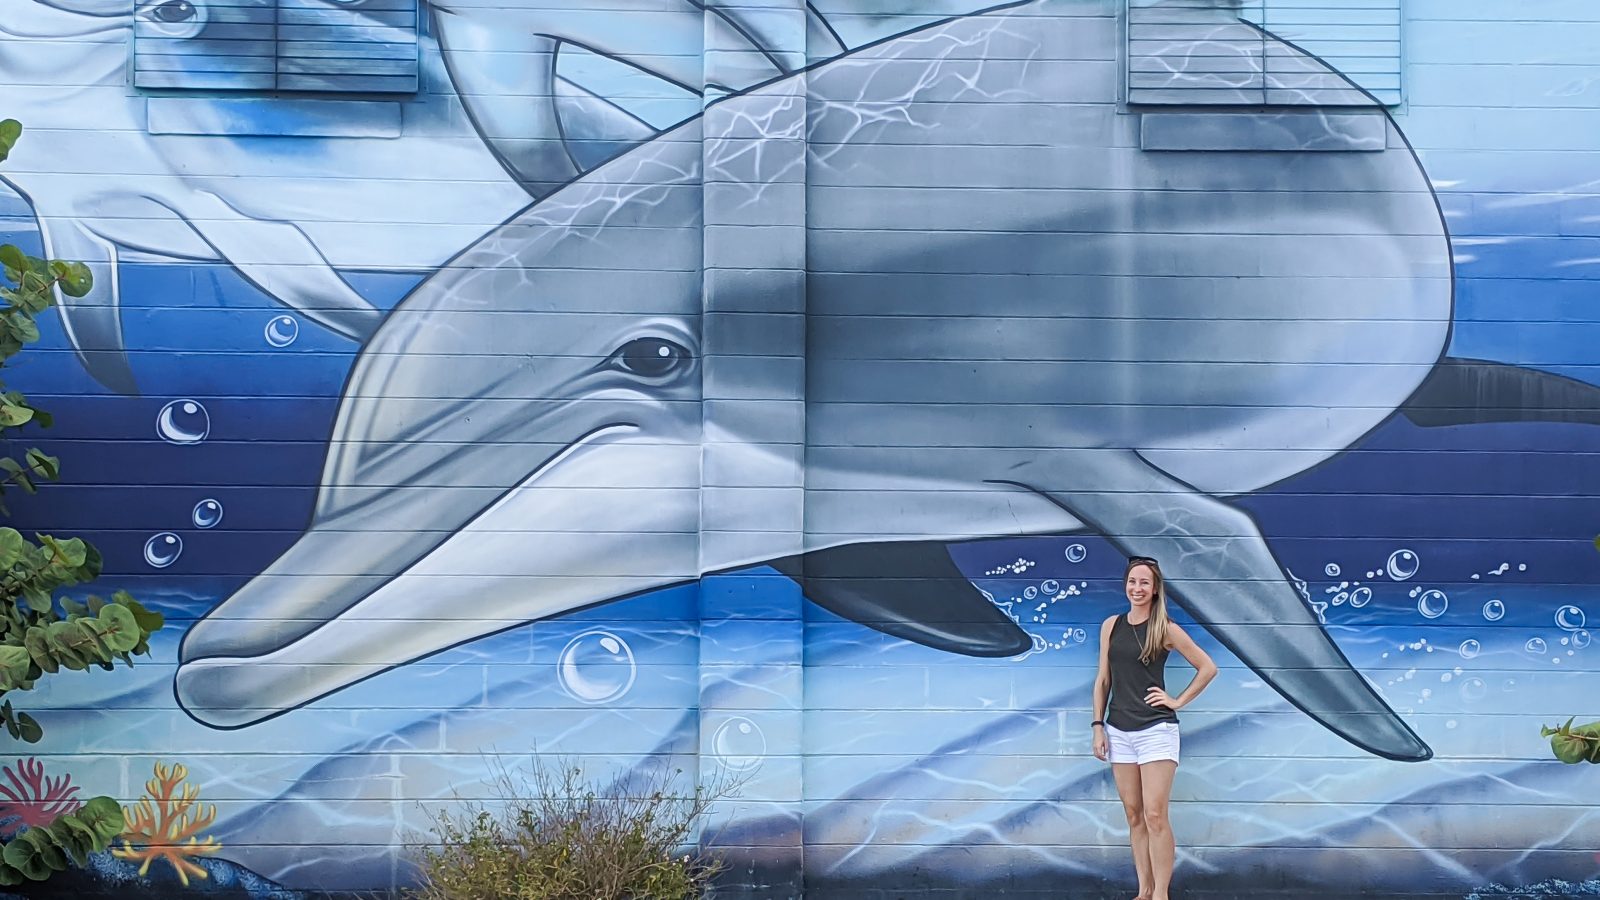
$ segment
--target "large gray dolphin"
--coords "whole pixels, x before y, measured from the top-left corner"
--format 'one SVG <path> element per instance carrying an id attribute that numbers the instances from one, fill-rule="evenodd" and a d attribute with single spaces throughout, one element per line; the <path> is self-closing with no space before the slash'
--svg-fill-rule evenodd
<path id="1" fill-rule="evenodd" d="M 1424 172 L 1382 109 L 1369 110 L 1383 138 L 1367 152 L 1152 152 L 1139 149 L 1139 118 L 1118 108 L 1116 68 L 1081 33 L 1102 23 L 1029 6 L 950 21 L 875 45 L 712 106 L 742 136 L 708 135 L 701 116 L 595 169 L 497 229 L 416 288 L 366 345 L 347 382 L 311 524 L 296 545 L 190 629 L 182 646 L 175 693 L 193 717 L 216 728 L 246 727 L 408 662 L 500 630 L 718 572 L 767 562 L 800 580 L 810 598 L 872 627 L 951 652 L 1005 657 L 1028 649 L 1030 638 L 953 569 L 945 543 L 1002 536 L 1098 532 L 1125 552 L 1162 558 L 1179 603 L 1285 698 L 1355 745 L 1391 759 L 1423 760 L 1432 753 L 1351 666 L 1289 581 L 1250 515 L 1226 502 L 1321 464 L 1355 443 L 1424 388 L 1434 407 L 1454 402 L 1439 374 L 1480 370 L 1440 364 L 1452 321 L 1449 239 Z M 773 185 L 805 183 L 804 448 L 755 438 L 792 403 L 702 404 L 706 188 L 703 172 L 723 152 L 740 155 L 750 204 L 796 202 Z M 804 465 L 804 555 L 779 539 L 761 490 L 751 492 L 743 541 L 702 540 L 702 485 L 756 485 L 796 461 Z M 795 367 L 757 347 L 744 350 L 742 397 L 793 397 Z M 1270 135 L 1318 128 L 1323 111 L 1300 118 L 1234 112 L 1234 124 Z M 783 238 L 752 227 L 733 231 L 733 246 Z M 750 277 L 753 306 L 774 282 Z M 702 471 L 708 447 L 717 449 L 717 472 Z M 801 122 L 808 154 L 791 153 Z"/>

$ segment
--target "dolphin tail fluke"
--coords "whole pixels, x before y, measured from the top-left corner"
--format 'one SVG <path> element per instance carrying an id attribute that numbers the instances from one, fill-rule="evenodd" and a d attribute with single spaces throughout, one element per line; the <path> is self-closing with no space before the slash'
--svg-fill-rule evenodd
<path id="1" fill-rule="evenodd" d="M 1285 699 L 1342 738 L 1367 751 L 1390 759 L 1416 761 L 1432 757 L 1432 751 L 1389 707 L 1322 628 L 1313 610 L 1292 586 L 1249 515 L 1191 487 L 1149 464 L 1135 451 L 1123 449 L 1089 449 L 1078 451 L 1059 451 L 1018 466 L 1001 481 L 1041 493 L 1105 536 L 1124 553 L 1158 558 L 1172 593 L 1195 620 Z"/>
<path id="2" fill-rule="evenodd" d="M 975 587 L 956 567 L 942 542 L 898 542 L 848 545 L 777 560 L 769 565 L 798 582 L 807 598 L 828 611 L 895 637 L 941 650 L 976 657 L 1010 657 L 1031 649 L 1033 640 Z"/>
<path id="3" fill-rule="evenodd" d="M 435 8 L 432 20 L 450 80 L 465 102 L 466 113 L 475 130 L 508 174 L 534 199 L 549 195 L 583 171 L 572 157 L 562 136 L 557 103 L 555 65 L 560 41 L 502 25 L 488 26 L 467 15 Z"/>
<path id="4" fill-rule="evenodd" d="M 1600 425 L 1600 386 L 1556 374 L 1503 363 L 1461 358 L 1443 358 L 1401 410 L 1412 423 L 1425 427 L 1514 422 L 1546 422 Z"/>
<path id="5" fill-rule="evenodd" d="M 58 294 L 58 308 L 64 331 L 80 362 L 91 377 L 111 391 L 126 395 L 137 395 L 139 391 L 124 345 L 120 309 L 120 286 L 118 282 L 118 252 L 114 244 L 86 230 L 70 219 L 41 217 L 39 223 L 46 258 L 82 261 L 90 270 L 94 285 L 87 295 L 77 298 Z"/>
<path id="6" fill-rule="evenodd" d="M 200 190 L 186 198 L 181 210 L 175 210 L 205 243 L 244 277 L 266 294 L 326 328 L 358 342 L 364 342 L 380 325 L 384 315 L 343 279 L 301 227 L 291 222 L 258 219 L 238 208 L 219 195 Z"/>

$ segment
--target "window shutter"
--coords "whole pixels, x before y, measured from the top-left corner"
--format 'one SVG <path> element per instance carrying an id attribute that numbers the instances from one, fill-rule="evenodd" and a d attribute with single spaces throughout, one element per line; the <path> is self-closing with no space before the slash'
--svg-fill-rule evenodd
<path id="1" fill-rule="evenodd" d="M 134 33 L 134 83 L 137 87 L 206 90 L 265 90 L 367 93 L 415 93 L 419 85 L 417 0 L 148 0 L 139 4 Z"/>
<path id="2" fill-rule="evenodd" d="M 1366 91 L 1386 105 L 1400 102 L 1400 0 L 1128 0 L 1127 57 L 1128 101 L 1137 104 L 1201 104 L 1315 106 L 1370 106 Z"/>
<path id="3" fill-rule="evenodd" d="M 325 0 L 279 0 L 277 70 L 279 90 L 413 93 L 418 89 L 417 0 L 353 0 L 344 3 Z"/>
<path id="4" fill-rule="evenodd" d="M 134 83 L 136 87 L 241 90 L 273 89 L 276 83 L 276 0 L 167 0 L 137 3 L 134 30 Z"/>

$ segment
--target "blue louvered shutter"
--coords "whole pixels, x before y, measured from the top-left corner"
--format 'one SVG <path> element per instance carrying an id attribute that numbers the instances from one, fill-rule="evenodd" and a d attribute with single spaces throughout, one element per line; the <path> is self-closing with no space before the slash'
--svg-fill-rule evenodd
<path id="1" fill-rule="evenodd" d="M 276 87 L 276 20 L 278 0 L 163 0 L 138 3 L 134 28 L 134 83 L 136 87 L 224 90 L 267 90 Z"/>
<path id="2" fill-rule="evenodd" d="M 205 90 L 266 90 L 357 93 L 414 93 L 419 87 L 418 0 L 140 0 L 135 19 L 133 79 L 136 87 Z"/>
<path id="3" fill-rule="evenodd" d="M 1311 106 L 1358 106 L 1401 102 L 1400 56 L 1401 0 L 1127 0 L 1127 96 L 1130 104 L 1196 104 Z"/>
<path id="4" fill-rule="evenodd" d="M 278 88 L 284 90 L 402 93 L 412 93 L 418 89 L 417 0 L 279 0 L 277 63 Z"/>

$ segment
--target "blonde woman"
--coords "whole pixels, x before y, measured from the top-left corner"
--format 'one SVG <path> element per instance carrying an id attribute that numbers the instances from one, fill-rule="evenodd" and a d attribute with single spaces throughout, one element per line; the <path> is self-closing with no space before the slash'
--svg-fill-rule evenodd
<path id="1" fill-rule="evenodd" d="M 1215 663 L 1180 627 L 1168 620 L 1161 571 L 1155 559 L 1131 557 L 1125 570 L 1124 585 L 1129 611 L 1106 619 L 1101 629 L 1099 664 L 1094 690 L 1093 752 L 1098 759 L 1111 761 L 1115 783 L 1127 816 L 1139 890 L 1136 900 L 1168 900 L 1176 845 L 1168 817 L 1171 790 L 1179 758 L 1179 733 L 1176 711 L 1192 702 L 1217 674 Z M 1165 664 L 1170 650 L 1176 650 L 1196 669 L 1196 676 L 1179 696 L 1169 696 L 1165 686 Z"/>

